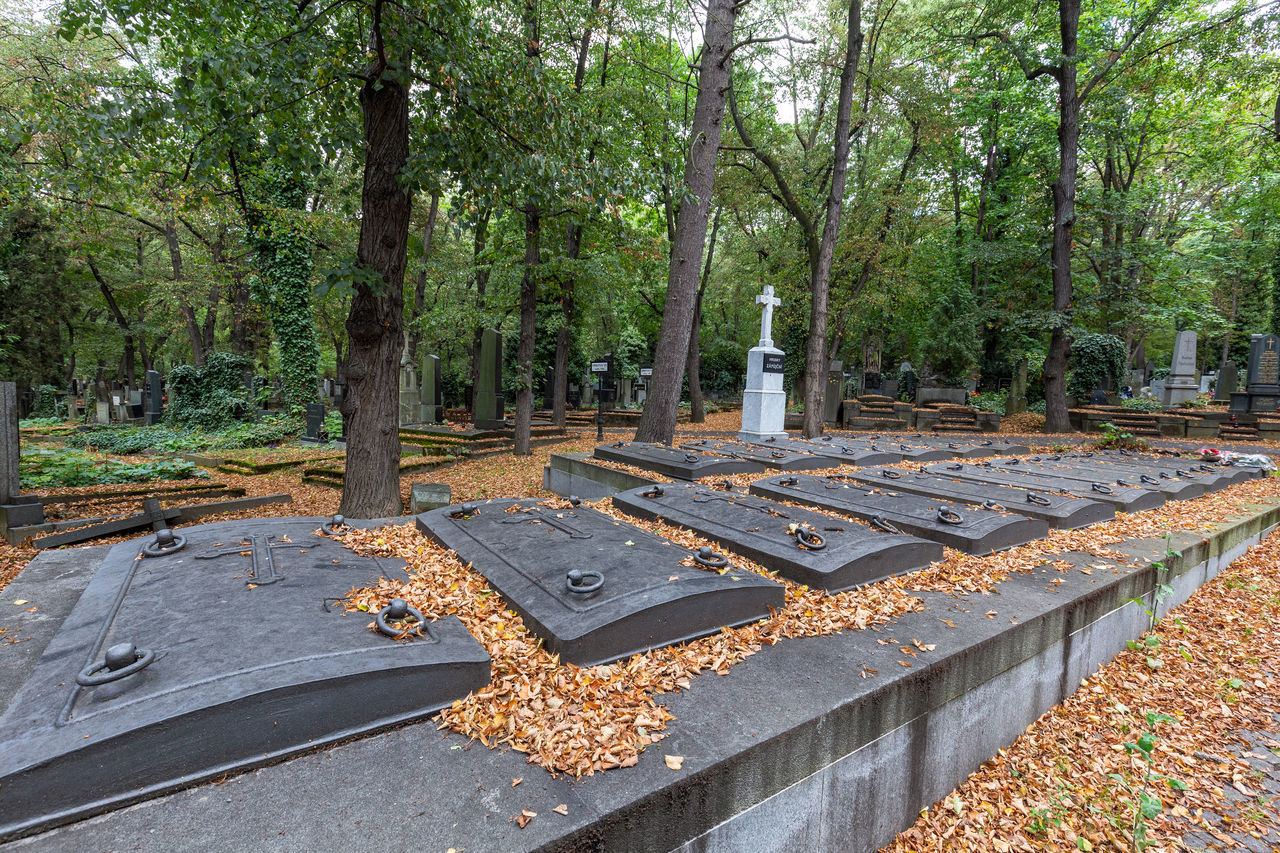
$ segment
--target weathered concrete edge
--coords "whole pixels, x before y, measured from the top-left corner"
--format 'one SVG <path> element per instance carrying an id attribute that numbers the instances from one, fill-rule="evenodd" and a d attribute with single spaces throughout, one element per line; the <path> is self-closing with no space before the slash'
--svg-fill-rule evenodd
<path id="1" fill-rule="evenodd" d="M 619 492 L 665 481 L 640 476 L 617 469 L 595 464 L 591 460 L 591 454 L 583 451 L 563 454 L 552 454 L 543 472 L 543 488 L 563 497 L 574 496 L 590 500 L 611 496 Z"/>
<path id="2" fill-rule="evenodd" d="M 1145 565 L 1124 571 L 1031 619 L 998 632 L 864 694 L 850 697 L 827 713 L 802 722 L 782 734 L 616 808 L 599 819 L 539 848 L 545 850 L 755 850 L 788 849 L 876 850 L 913 822 L 918 812 L 948 792 L 1051 707 L 1069 696 L 1080 682 L 1146 630 L 1151 604 L 1163 616 L 1280 523 L 1280 507 L 1270 507 L 1226 523 L 1208 537 L 1182 537 L 1126 543 Z M 1162 582 L 1175 588 L 1167 597 L 1156 595 Z"/>

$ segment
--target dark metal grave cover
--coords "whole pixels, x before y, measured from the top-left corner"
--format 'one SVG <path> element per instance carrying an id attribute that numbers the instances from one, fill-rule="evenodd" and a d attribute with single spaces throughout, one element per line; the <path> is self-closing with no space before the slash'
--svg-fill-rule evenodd
<path id="1" fill-rule="evenodd" d="M 1202 496 L 1209 490 L 1205 483 L 1174 476 L 1172 469 L 1164 471 L 1139 469 L 1094 462 L 1088 459 L 1057 459 L 1049 455 L 1035 462 L 1036 457 L 993 460 L 991 464 L 1048 479 L 1063 478 L 1074 479 L 1092 483 L 1106 477 L 1114 485 L 1127 485 L 1133 487 L 1147 487 L 1164 493 L 1168 499 L 1190 499 Z"/>
<path id="2" fill-rule="evenodd" d="M 744 442 L 724 441 L 704 439 L 681 444 L 682 448 L 690 450 L 752 460 L 760 463 L 768 468 L 784 471 L 803 470 L 814 470 L 834 467 L 832 461 L 824 456 L 818 456 Z"/>
<path id="3" fill-rule="evenodd" d="M 404 574 L 402 563 L 356 555 L 334 539 L 316 533 L 326 519 L 296 518 L 223 522 L 181 529 L 171 547 L 158 546 L 153 535 L 114 546 L 0 720 L 0 840 L 13 838 L 221 774 L 263 764 L 306 749 L 433 713 L 490 681 L 488 655 L 453 616 L 428 624 L 412 642 L 398 642 L 367 629 L 371 615 L 343 612 L 337 601 L 353 588 Z"/>
<path id="4" fill-rule="evenodd" d="M 996 508 L 1045 521 L 1054 528 L 1071 529 L 1113 519 L 1116 511 L 1111 505 L 1098 501 L 991 483 L 980 483 L 932 473 L 905 471 L 889 468 L 863 470 L 849 475 L 851 479 L 859 480 L 873 487 L 882 487 L 929 497 L 938 497 L 988 508 Z"/>
<path id="5" fill-rule="evenodd" d="M 1014 444 L 983 437 L 954 435 L 947 436 L 918 434 L 909 436 L 910 443 L 941 447 L 951 450 L 960 458 L 981 458 L 996 455 L 1021 455 L 1031 452 L 1028 445 Z"/>
<path id="6" fill-rule="evenodd" d="M 809 441 L 845 448 L 844 447 L 871 452 L 890 452 L 900 455 L 902 459 L 923 462 L 943 460 L 954 458 L 958 453 L 943 447 L 918 445 L 901 437 L 854 438 L 825 435 Z"/>
<path id="7" fill-rule="evenodd" d="M 623 463 L 678 479 L 691 480 L 703 477 L 742 473 L 763 473 L 766 469 L 762 463 L 748 459 L 720 456 L 657 444 L 633 442 L 616 442 L 596 446 L 594 454 L 596 458 Z"/>
<path id="8" fill-rule="evenodd" d="M 524 619 L 530 630 L 543 639 L 547 649 L 569 662 L 590 666 L 713 633 L 723 628 L 753 622 L 784 606 L 784 587 L 755 573 L 729 566 L 721 554 L 700 555 L 700 565 L 690 565 L 690 552 L 635 526 L 623 523 L 589 507 L 551 509 L 532 499 L 504 499 L 475 504 L 452 505 L 417 516 L 418 527 L 478 570 Z"/>
<path id="9" fill-rule="evenodd" d="M 1164 493 L 1150 489 L 1125 487 L 1104 479 L 1090 482 L 1074 479 L 1035 476 L 1021 473 L 1014 467 L 1004 467 L 963 464 L 959 462 L 935 464 L 924 469 L 930 473 L 983 483 L 993 483 L 1038 491 L 1049 490 L 1062 492 L 1111 504 L 1117 512 L 1134 512 L 1157 508 L 1165 503 Z"/>
<path id="10" fill-rule="evenodd" d="M 787 500 L 849 515 L 859 518 L 886 532 L 902 532 L 922 537 L 973 554 L 982 555 L 1029 542 L 1047 536 L 1049 527 L 1043 520 L 885 489 L 874 488 L 840 475 L 826 477 L 800 474 L 771 477 L 754 483 L 749 487 L 752 494 L 776 500 Z"/>
<path id="11" fill-rule="evenodd" d="M 1252 479 L 1260 475 L 1260 470 L 1208 464 L 1195 457 L 1143 455 L 1128 452 L 1102 451 L 1104 452 L 1062 454 L 1063 460 L 1090 460 L 1135 468 L 1154 469 L 1171 473 L 1177 477 L 1203 481 L 1212 490 Z"/>
<path id="12" fill-rule="evenodd" d="M 851 521 L 842 521 L 814 511 L 787 506 L 738 491 L 691 484 L 667 484 L 629 490 L 613 496 L 614 505 L 636 517 L 666 521 L 708 537 L 794 581 L 816 588 L 837 591 L 922 568 L 944 556 L 941 545 L 911 536 L 884 533 Z"/>
<path id="13" fill-rule="evenodd" d="M 813 454 L 837 460 L 839 464 L 846 464 L 856 466 L 893 464 L 902 460 L 902 454 L 886 449 L 875 451 L 838 442 L 815 441 L 793 438 L 777 438 L 775 439 L 753 439 L 751 443 L 794 452 Z"/>

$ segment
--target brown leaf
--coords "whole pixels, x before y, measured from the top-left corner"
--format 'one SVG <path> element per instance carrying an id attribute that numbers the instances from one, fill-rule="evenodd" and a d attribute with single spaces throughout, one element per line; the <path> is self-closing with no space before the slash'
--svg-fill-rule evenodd
<path id="1" fill-rule="evenodd" d="M 683 764 L 684 756 L 664 755 L 664 761 L 667 767 L 672 770 L 680 770 Z"/>

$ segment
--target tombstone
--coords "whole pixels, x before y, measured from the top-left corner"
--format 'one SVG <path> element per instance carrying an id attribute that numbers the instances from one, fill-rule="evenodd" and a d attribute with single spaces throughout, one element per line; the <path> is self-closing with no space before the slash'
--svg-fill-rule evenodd
<path id="1" fill-rule="evenodd" d="M 922 568 L 943 558 L 942 545 L 909 536 L 887 534 L 853 522 L 841 524 L 837 519 L 809 510 L 780 504 L 735 490 L 692 484 L 661 484 L 622 492 L 613 496 L 612 504 L 633 517 L 658 520 L 687 529 L 718 542 L 797 583 L 834 592 Z"/>
<path id="2" fill-rule="evenodd" d="M 1214 401 L 1230 400 L 1232 394 L 1238 389 L 1238 369 L 1233 362 L 1227 362 L 1219 371 L 1213 397 Z"/>
<path id="3" fill-rule="evenodd" d="M 904 361 L 899 368 L 899 384 L 897 398 L 914 402 L 919 381 L 918 375 L 909 361 Z"/>
<path id="4" fill-rule="evenodd" d="M 432 714 L 490 681 L 490 658 L 454 616 L 427 623 L 411 622 L 390 607 L 377 614 L 387 631 L 368 630 L 372 614 L 345 612 L 340 603 L 352 588 L 408 578 L 403 562 L 356 554 L 319 530 L 326 518 L 235 520 L 183 528 L 169 547 L 152 535 L 112 547 L 0 720 L 0 838 L 23 833 L 202 781 Z"/>
<path id="5" fill-rule="evenodd" d="M 146 425 L 153 425 L 158 423 L 162 420 L 164 404 L 163 397 L 163 386 L 159 373 L 154 370 L 147 370 L 146 375 L 146 398 L 145 421 Z"/>
<path id="6" fill-rule="evenodd" d="M 826 424 L 838 424 L 840 420 L 840 415 L 844 394 L 843 362 L 838 359 L 831 359 L 829 363 L 826 386 L 824 396 L 824 408 L 823 419 Z"/>
<path id="7" fill-rule="evenodd" d="M 451 493 L 451 485 L 443 483 L 413 483 L 411 487 L 410 500 L 410 513 L 415 515 L 452 504 Z"/>
<path id="8" fill-rule="evenodd" d="M 10 504 L 14 498 L 20 494 L 20 455 L 19 406 L 16 382 L 0 382 L 0 505 Z"/>
<path id="9" fill-rule="evenodd" d="M 399 372 L 398 403 L 398 421 L 401 426 L 419 422 L 421 411 L 421 394 L 418 384 L 416 372 L 412 365 L 402 365 Z"/>
<path id="10" fill-rule="evenodd" d="M 616 406 L 617 402 L 617 393 L 615 360 L 612 353 L 606 353 L 601 357 L 592 361 L 589 365 L 590 374 L 594 383 L 594 388 L 597 405 L 602 410 Z"/>
<path id="11" fill-rule="evenodd" d="M 907 533 L 976 555 L 984 555 L 1042 538 L 1048 534 L 1048 526 L 1044 521 L 1002 511 L 981 508 L 849 481 L 847 477 L 789 474 L 756 481 L 749 488 L 750 493 L 777 501 L 794 502 L 862 519 L 881 531 L 892 533 Z"/>
<path id="12" fill-rule="evenodd" d="M 549 508 L 532 499 L 505 499 L 440 508 L 417 517 L 418 527 L 481 573 L 515 610 L 548 651 L 582 667 L 611 662 L 633 654 L 718 632 L 723 627 L 755 622 L 784 605 L 784 587 L 760 575 L 732 566 L 727 557 L 709 549 L 695 554 L 653 534 L 588 507 Z"/>
<path id="13" fill-rule="evenodd" d="M 474 405 L 473 418 L 475 426 L 479 429 L 499 429 L 505 427 L 505 400 L 502 393 L 502 335 L 495 329 L 485 329 L 482 335 L 477 383 L 474 393 Z"/>
<path id="14" fill-rule="evenodd" d="M 774 347 L 771 332 L 773 309 L 781 305 L 781 300 L 774 296 L 774 287 L 765 284 L 762 293 L 754 299 L 763 309 L 759 344 L 748 351 L 746 384 L 743 393 L 742 425 L 737 437 L 746 440 L 757 440 L 772 437 L 785 437 L 786 394 L 783 389 L 784 352 Z"/>
<path id="15" fill-rule="evenodd" d="M 1199 385 L 1198 394 L 1207 394 L 1213 390 L 1214 381 L 1217 377 L 1217 374 L 1213 372 L 1208 372 L 1202 374 L 1199 378 Z"/>
<path id="16" fill-rule="evenodd" d="M 924 469 L 928 473 L 960 480 L 1011 486 L 1040 492 L 1050 490 L 1111 504 L 1117 512 L 1135 512 L 1158 508 L 1165 503 L 1164 494 L 1154 490 L 1116 485 L 1100 480 L 1087 482 L 1069 478 L 1040 477 L 1011 468 L 986 465 L 970 465 L 958 462 L 932 464 Z"/>
<path id="17" fill-rule="evenodd" d="M 1244 397 L 1246 411 L 1255 412 L 1273 412 L 1280 408 L 1280 338 L 1273 334 L 1258 334 L 1251 337 L 1246 392 L 1247 396 L 1238 393 L 1233 398 L 1232 409 L 1237 409 L 1237 397 Z"/>
<path id="18" fill-rule="evenodd" d="M 633 402 L 633 381 L 628 377 L 620 377 L 616 380 L 617 392 L 617 399 L 619 407 L 625 407 L 629 405 Z"/>
<path id="19" fill-rule="evenodd" d="M 733 458 L 702 453 L 663 445 L 621 441 L 597 446 L 594 452 L 596 458 L 630 465 L 666 476 L 684 480 L 694 480 L 701 477 L 745 473 L 761 473 L 766 469 L 762 463 L 746 458 Z"/>
<path id="20" fill-rule="evenodd" d="M 1089 399 L 1090 405 L 1107 405 L 1108 401 L 1107 391 L 1101 389 L 1097 389 L 1090 392 Z"/>
<path id="21" fill-rule="evenodd" d="M 1124 463 L 1109 462 L 1105 464 L 1088 459 L 1054 454 L 1047 457 L 1029 457 L 1024 460 L 997 460 L 992 467 L 1012 468 L 1016 471 L 1050 481 L 1065 479 L 1135 488 L 1150 488 L 1164 493 L 1167 499 L 1189 499 L 1203 496 L 1208 490 L 1206 483 L 1176 476 L 1172 466 L 1168 469 L 1147 470 Z"/>
<path id="22" fill-rule="evenodd" d="M 1154 379 L 1149 386 L 1151 396 L 1156 399 L 1163 401 L 1165 397 L 1165 392 L 1167 380 L 1159 379 Z"/>
<path id="23" fill-rule="evenodd" d="M 849 478 L 873 487 L 897 490 L 926 497 L 937 497 L 961 503 L 1009 512 L 1045 521 L 1051 527 L 1059 529 L 1074 529 L 1114 519 L 1115 509 L 1107 503 L 1078 497 L 1067 497 L 1003 484 L 963 481 L 944 474 L 906 471 L 892 468 L 870 468 L 850 474 Z"/>
<path id="24" fill-rule="evenodd" d="M 1197 337 L 1195 331 L 1185 330 L 1176 334 L 1170 375 L 1165 384 L 1162 399 L 1165 406 L 1172 407 L 1195 397 L 1199 390 L 1199 386 L 1196 376 L 1196 351 Z"/>
<path id="25" fill-rule="evenodd" d="M 636 401 L 638 405 L 643 405 L 647 397 L 649 386 L 652 380 L 653 370 L 652 365 L 640 365 L 638 373 L 640 382 L 636 395 Z"/>
<path id="26" fill-rule="evenodd" d="M 420 401 L 420 422 L 429 424 L 440 423 L 443 419 L 443 404 L 440 381 L 440 358 L 433 354 L 428 354 L 423 357 L 421 364 L 422 371 Z"/>
<path id="27" fill-rule="evenodd" d="M 322 434 L 326 412 L 326 406 L 322 403 L 307 403 L 306 408 L 305 422 L 306 420 L 305 434 L 302 438 L 303 441 L 312 442 L 318 442 L 324 440 Z"/>

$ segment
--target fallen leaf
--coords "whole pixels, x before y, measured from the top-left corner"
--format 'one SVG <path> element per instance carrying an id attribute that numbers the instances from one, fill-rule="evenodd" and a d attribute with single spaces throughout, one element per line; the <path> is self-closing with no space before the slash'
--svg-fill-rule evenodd
<path id="1" fill-rule="evenodd" d="M 16 606 L 20 606 L 28 603 L 28 601 L 24 599 L 17 599 L 12 603 Z"/>
<path id="2" fill-rule="evenodd" d="M 672 770 L 680 770 L 683 764 L 684 756 L 664 755 L 664 763 Z"/>
<path id="3" fill-rule="evenodd" d="M 513 788 L 519 785 L 523 781 L 523 777 L 517 777 L 512 780 L 511 785 Z"/>
<path id="4" fill-rule="evenodd" d="M 992 618 L 997 615 L 997 611 L 993 610 L 990 610 L 985 613 L 986 618 Z"/>
<path id="5" fill-rule="evenodd" d="M 567 804 L 563 803 L 552 809 L 553 812 L 563 815 L 567 816 L 568 810 Z"/>

